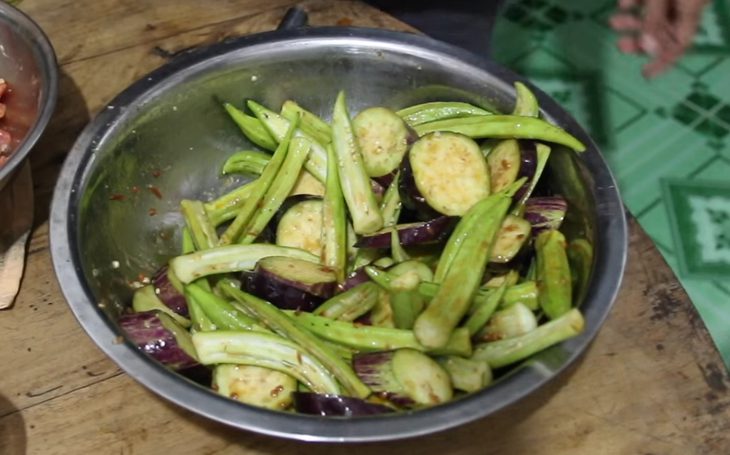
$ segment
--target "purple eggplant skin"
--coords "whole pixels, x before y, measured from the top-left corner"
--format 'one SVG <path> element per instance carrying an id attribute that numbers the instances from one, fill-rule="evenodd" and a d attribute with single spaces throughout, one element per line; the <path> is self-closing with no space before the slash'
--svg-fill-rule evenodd
<path id="1" fill-rule="evenodd" d="M 562 196 L 546 196 L 542 197 L 531 197 L 527 199 L 525 203 L 524 218 L 531 224 L 533 236 L 536 237 L 540 232 L 553 229 L 554 230 L 559 229 L 565 217 L 568 207 L 567 201 Z"/>
<path id="2" fill-rule="evenodd" d="M 335 281 L 308 286 L 270 272 L 264 268 L 257 266 L 253 274 L 246 277 L 242 284 L 243 289 L 273 304 L 279 308 L 309 312 L 313 311 L 326 300 L 334 295 L 337 288 Z"/>
<path id="3" fill-rule="evenodd" d="M 436 243 L 447 238 L 455 226 L 457 218 L 445 216 L 440 217 L 427 221 L 395 226 L 398 234 L 399 241 L 402 246 L 411 246 L 430 243 Z M 390 248 L 391 244 L 391 228 L 380 232 L 360 237 L 355 246 L 359 248 Z"/>
<path id="4" fill-rule="evenodd" d="M 520 201 L 529 187 L 537 169 L 537 156 L 536 145 L 534 141 L 520 141 L 520 150 L 521 158 L 520 169 L 517 178 L 519 179 L 525 177 L 526 179 L 525 183 L 516 191 L 513 197 L 513 201 Z"/>
<path id="5" fill-rule="evenodd" d="M 183 350 L 179 345 L 175 336 L 169 329 L 164 326 L 156 311 L 148 311 L 138 313 L 124 314 L 118 319 L 118 323 L 121 328 L 128 336 L 131 341 L 141 350 L 168 367 L 174 370 L 184 370 L 199 365 L 197 361 Z"/>
<path id="6" fill-rule="evenodd" d="M 345 281 L 337 285 L 337 293 L 341 293 L 353 288 L 370 280 L 370 279 L 366 272 L 364 266 L 352 272 L 349 276 L 346 277 Z"/>
<path id="7" fill-rule="evenodd" d="M 396 171 L 377 177 L 372 177 L 371 179 L 376 182 L 383 188 L 387 189 L 392 183 L 396 175 Z"/>
<path id="8" fill-rule="evenodd" d="M 387 186 L 382 185 L 379 180 L 370 178 L 371 189 L 372 191 L 378 201 L 381 200 L 385 193 Z"/>
<path id="9" fill-rule="evenodd" d="M 309 392 L 293 392 L 292 394 L 295 410 L 300 413 L 329 417 L 354 417 L 376 415 L 395 412 L 395 410 L 387 406 L 368 402 L 357 398 L 337 395 L 325 394 L 320 394 Z"/>
<path id="10" fill-rule="evenodd" d="M 381 371 L 384 363 L 388 362 L 392 358 L 394 351 L 383 351 L 377 352 L 356 354 L 352 360 L 353 368 L 358 376 L 369 386 L 374 389 L 384 388 L 388 388 L 388 384 L 374 383 L 370 381 L 375 381 L 379 382 L 382 376 Z M 375 391 L 374 393 L 389 402 L 400 408 L 413 408 L 417 403 L 411 398 L 404 395 L 380 391 Z"/>
<path id="11" fill-rule="evenodd" d="M 409 157 L 411 152 L 407 152 L 400 166 L 399 186 L 398 189 L 403 207 L 416 215 L 419 220 L 431 220 L 443 215 L 438 212 L 429 205 L 424 197 L 417 188 Z"/>
<path id="12" fill-rule="evenodd" d="M 174 287 L 168 276 L 168 266 L 163 266 L 154 276 L 153 281 L 155 292 L 159 299 L 169 308 L 174 312 L 184 317 L 189 317 L 189 311 L 186 299 L 183 294 Z"/>

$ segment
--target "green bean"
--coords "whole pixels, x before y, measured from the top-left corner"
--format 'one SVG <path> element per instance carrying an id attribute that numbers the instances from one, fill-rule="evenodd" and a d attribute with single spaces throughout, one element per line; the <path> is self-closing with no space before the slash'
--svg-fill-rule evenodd
<path id="1" fill-rule="evenodd" d="M 558 318 L 569 311 L 572 305 L 572 280 L 566 250 L 566 240 L 562 233 L 556 230 L 549 230 L 540 233 L 535 240 L 535 250 L 536 250 L 538 299 L 541 308 L 550 319 Z"/>
<path id="2" fill-rule="evenodd" d="M 267 150 L 274 151 L 277 147 L 277 143 L 259 119 L 246 114 L 229 103 L 224 103 L 224 107 L 231 118 L 238 126 L 246 137 L 255 144 Z"/>
<path id="3" fill-rule="evenodd" d="M 233 154 L 226 160 L 222 168 L 222 174 L 224 175 L 236 173 L 253 174 L 260 175 L 263 171 L 271 158 L 270 154 L 256 150 L 248 150 L 244 151 L 240 151 Z"/>
<path id="4" fill-rule="evenodd" d="M 505 339 L 476 345 L 472 359 L 486 361 L 491 368 L 499 368 L 522 360 L 548 347 L 580 334 L 584 327 L 584 318 L 577 309 L 572 309 L 560 317 L 539 326 L 523 335 Z"/>
<path id="5" fill-rule="evenodd" d="M 359 379 L 350 366 L 328 347 L 322 343 L 316 336 L 300 326 L 299 322 L 286 314 L 270 303 L 242 291 L 232 286 L 224 286 L 224 291 L 228 296 L 234 299 L 248 310 L 250 316 L 254 317 L 261 323 L 280 335 L 296 343 L 305 351 L 322 363 L 342 386 L 346 393 L 356 397 L 363 398 L 370 394 L 370 389 Z M 323 318 L 327 321 L 334 323 L 338 322 Z"/>
<path id="6" fill-rule="evenodd" d="M 246 183 L 212 201 L 205 203 L 204 206 L 212 224 L 216 226 L 224 222 L 235 218 L 236 215 L 245 202 L 255 190 L 256 180 Z"/>
<path id="7" fill-rule="evenodd" d="M 475 335 L 487 322 L 494 313 L 503 297 L 507 288 L 506 284 L 504 284 L 490 294 L 488 298 L 484 299 L 476 300 L 477 304 L 464 326 L 469 330 L 470 335 Z"/>
<path id="8" fill-rule="evenodd" d="M 423 124 L 415 127 L 416 132 L 421 136 L 433 132 L 452 132 L 466 135 L 472 138 L 531 139 L 556 143 L 567 146 L 577 152 L 585 151 L 585 145 L 564 130 L 543 120 L 536 118 L 508 115 L 491 115 L 489 116 L 475 116 L 462 118 L 442 120 Z"/>
<path id="9" fill-rule="evenodd" d="M 185 287 L 185 295 L 195 301 L 197 305 L 208 319 L 215 325 L 218 330 L 266 330 L 257 325 L 255 320 L 239 311 L 226 300 L 206 290 L 198 284 L 192 283 Z"/>
<path id="10" fill-rule="evenodd" d="M 335 320 L 350 322 L 365 314 L 375 306 L 379 297 L 379 289 L 377 284 L 373 282 L 365 282 L 346 291 L 336 295 L 323 303 L 314 310 L 313 314 Z"/>
<path id="11" fill-rule="evenodd" d="M 264 125 L 275 140 L 281 142 L 286 137 L 292 122 L 276 113 L 253 101 L 249 100 L 247 104 L 251 110 Z M 318 180 L 324 184 L 326 180 L 326 167 L 327 153 L 325 147 L 312 137 L 297 127 L 293 137 L 303 138 L 309 140 L 311 144 L 311 150 L 304 167 Z M 294 117 L 296 120 L 300 117 Z"/>
<path id="12" fill-rule="evenodd" d="M 214 227 L 208 217 L 202 202 L 189 200 L 182 200 L 180 204 L 182 213 L 196 250 L 203 250 L 215 247 L 218 243 L 218 237 Z"/>
<path id="13" fill-rule="evenodd" d="M 195 251 L 195 245 L 190 231 L 187 226 L 184 226 L 182 230 L 182 241 L 181 250 L 182 254 L 187 254 Z"/>
<path id="14" fill-rule="evenodd" d="M 325 192 L 322 209 L 322 264 L 334 271 L 339 283 L 344 281 L 347 266 L 347 223 L 345 203 L 339 181 L 338 168 L 332 147 L 328 147 L 327 175 Z"/>
<path id="15" fill-rule="evenodd" d="M 570 242 L 567 249 L 568 258 L 571 269 L 573 280 L 574 295 L 578 293 L 577 302 L 581 301 L 582 297 L 587 291 L 588 285 L 590 278 L 593 262 L 593 248 L 589 241 L 581 237 Z"/>
<path id="16" fill-rule="evenodd" d="M 429 102 L 398 110 L 397 114 L 411 127 L 438 120 L 478 115 L 491 115 L 492 113 L 471 104 L 462 102 Z"/>
<path id="17" fill-rule="evenodd" d="M 312 145 L 308 140 L 301 138 L 293 138 L 290 143 L 289 150 L 281 166 L 271 184 L 263 197 L 255 214 L 251 217 L 248 225 L 244 230 L 238 242 L 242 244 L 249 244 L 255 241 L 291 192 L 295 185 Z"/>
<path id="18" fill-rule="evenodd" d="M 324 121 L 315 114 L 303 108 L 293 100 L 288 100 L 283 103 L 281 110 L 281 116 L 291 121 L 297 116 L 301 117 L 300 127 L 302 131 L 316 140 L 316 141 L 325 146 L 331 142 L 331 128 L 329 124 Z"/>
<path id="19" fill-rule="evenodd" d="M 470 210 L 461 218 L 448 240 L 442 252 L 435 272 L 433 281 L 437 283 L 441 282 L 451 266 L 465 239 L 473 232 L 477 230 L 477 226 L 482 220 L 476 213 Z M 525 183 L 526 179 L 524 177 L 517 180 L 499 192 L 494 194 L 508 197 L 512 197 L 519 188 Z M 489 203 L 479 202 L 483 204 L 494 204 L 497 199 L 488 197 Z M 483 205 L 482 209 L 488 208 Z"/>
<path id="20" fill-rule="evenodd" d="M 472 232 L 465 239 L 455 256 L 452 264 L 445 276 L 438 291 L 426 309 L 419 316 L 414 325 L 414 331 L 420 343 L 430 348 L 438 348 L 445 344 L 454 328 L 467 311 L 483 275 L 494 238 L 511 203 L 512 199 L 499 193 L 487 197 L 472 207 L 465 217 L 475 216 L 480 220 L 479 229 Z"/>
<path id="21" fill-rule="evenodd" d="M 221 245 L 227 245 L 235 242 L 245 231 L 260 204 L 262 199 L 268 191 L 280 169 L 289 151 L 290 142 L 296 130 L 297 125 L 294 121 L 290 126 L 286 135 L 280 143 L 260 177 L 255 182 L 255 189 L 245 201 L 243 205 L 231 224 L 230 224 L 221 237 L 220 242 Z"/>
<path id="22" fill-rule="evenodd" d="M 382 228 L 383 224 L 383 219 L 371 187 L 370 179 L 363 166 L 363 160 L 357 144 L 347 106 L 344 92 L 340 92 L 334 105 L 332 127 L 333 147 L 337 157 L 340 183 L 344 197 L 351 216 L 355 233 L 364 234 L 372 233 Z"/>
<path id="23" fill-rule="evenodd" d="M 221 246 L 176 257 L 170 261 L 170 270 L 178 277 L 181 282 L 186 284 L 205 276 L 253 269 L 260 259 L 271 256 L 282 256 L 305 260 L 315 263 L 319 263 L 318 257 L 304 250 L 267 244 L 255 244 L 251 245 L 231 245 Z"/>
<path id="24" fill-rule="evenodd" d="M 380 208 L 383 219 L 383 224 L 385 228 L 397 224 L 402 206 L 398 187 L 399 177 L 397 173 L 384 195 L 381 203 Z"/>
<path id="25" fill-rule="evenodd" d="M 516 103 L 513 111 L 513 115 L 531 117 L 539 117 L 539 106 L 536 98 L 530 89 L 521 82 L 515 82 L 514 84 L 516 92 Z"/>
<path id="26" fill-rule="evenodd" d="M 508 287 L 507 288 L 501 301 L 500 308 L 505 308 L 516 303 L 521 303 L 534 312 L 539 308 L 537 283 L 533 280 L 528 280 Z"/>
<path id="27" fill-rule="evenodd" d="M 197 333 L 193 335 L 193 343 L 201 363 L 208 365 L 232 364 L 258 366 L 282 372 L 294 377 L 315 392 L 326 394 L 340 394 L 341 390 L 331 372 L 310 353 L 297 344 L 280 336 L 271 333 L 261 332 L 217 331 L 218 332 Z"/>
<path id="28" fill-rule="evenodd" d="M 460 328 L 454 331 L 445 344 L 437 350 L 431 350 L 419 343 L 412 330 L 360 325 L 347 322 L 335 321 L 305 312 L 290 312 L 288 314 L 296 321 L 321 338 L 359 350 L 370 351 L 377 351 L 409 348 L 424 352 L 432 352 L 436 355 L 450 355 L 469 356 L 472 349 L 468 331 Z"/>

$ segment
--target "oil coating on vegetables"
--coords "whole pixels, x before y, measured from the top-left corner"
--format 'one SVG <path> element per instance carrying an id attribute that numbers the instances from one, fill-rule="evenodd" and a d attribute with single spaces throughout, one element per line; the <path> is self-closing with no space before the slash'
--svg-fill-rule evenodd
<path id="1" fill-rule="evenodd" d="M 153 284 L 135 291 L 131 312 L 118 321 L 133 343 L 165 365 L 184 374 L 195 368 L 211 372 L 210 388 L 231 399 L 272 410 L 348 417 L 415 410 L 440 404 L 483 389 L 537 353 L 581 333 L 584 322 L 574 298 L 589 282 L 593 251 L 587 238 L 567 238 L 559 229 L 571 208 L 568 198 L 545 193 L 542 176 L 553 146 L 565 146 L 581 152 L 583 144 L 564 130 L 540 118 L 536 98 L 525 85 L 517 83 L 515 109 L 508 115 L 464 102 L 436 101 L 393 110 L 391 106 L 372 106 L 352 117 L 343 91 L 334 99 L 329 123 L 293 100 L 285 101 L 279 113 L 251 99 L 246 104 L 250 114 L 228 102 L 221 106 L 251 144 L 245 149 L 233 150 L 221 167 L 221 175 L 239 174 L 253 179 L 212 201 L 180 200 L 183 244 L 180 255 L 163 264 Z"/>

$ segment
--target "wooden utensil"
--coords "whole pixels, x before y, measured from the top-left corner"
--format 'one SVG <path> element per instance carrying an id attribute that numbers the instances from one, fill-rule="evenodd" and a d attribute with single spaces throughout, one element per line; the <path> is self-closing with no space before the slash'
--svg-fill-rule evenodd
<path id="1" fill-rule="evenodd" d="M 0 192 L 0 309 L 10 308 L 13 303 L 18 292 L 24 269 L 26 248 L 28 238 L 32 227 L 33 213 L 33 189 L 30 169 L 30 165 L 27 161 L 7 185 Z"/>

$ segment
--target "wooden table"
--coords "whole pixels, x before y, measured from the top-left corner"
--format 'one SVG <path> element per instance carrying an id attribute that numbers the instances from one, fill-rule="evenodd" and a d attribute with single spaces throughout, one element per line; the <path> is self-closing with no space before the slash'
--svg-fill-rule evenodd
<path id="1" fill-rule="evenodd" d="M 343 449 L 362 453 L 487 454 L 730 454 L 730 380 L 705 328 L 682 288 L 644 231 L 632 220 L 629 262 L 623 288 L 607 322 L 585 356 L 570 371 L 524 401 L 495 416 L 449 431 L 410 441 L 350 446 L 303 444 L 237 431 L 198 417 L 155 396 L 118 369 L 85 335 L 66 305 L 54 277 L 48 247 L 48 206 L 56 175 L 68 149 L 90 117 L 127 85 L 161 64 L 179 50 L 235 36 L 273 29 L 293 0 L 233 0 L 209 2 L 198 0 L 25 0 L 19 5 L 45 29 L 56 49 L 61 67 L 60 97 L 56 115 L 32 158 L 36 195 L 36 221 L 20 296 L 12 310 L 0 313 L 0 453 L 7 455 L 30 454 L 199 454 L 340 453 Z M 359 2 L 314 0 L 303 2 L 314 25 L 341 24 L 407 29 L 403 24 Z"/>

